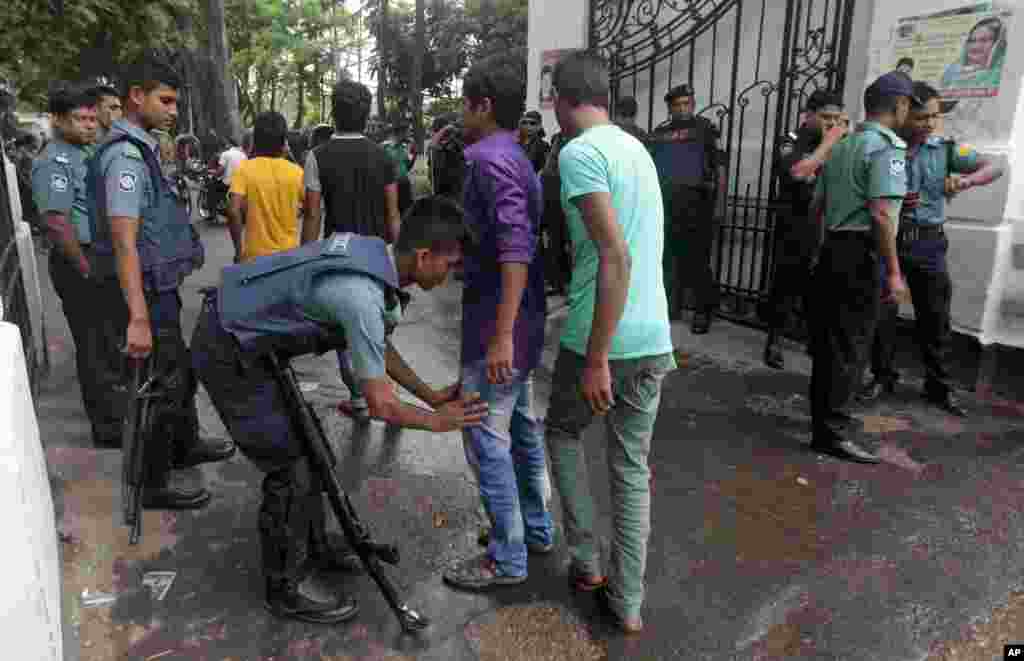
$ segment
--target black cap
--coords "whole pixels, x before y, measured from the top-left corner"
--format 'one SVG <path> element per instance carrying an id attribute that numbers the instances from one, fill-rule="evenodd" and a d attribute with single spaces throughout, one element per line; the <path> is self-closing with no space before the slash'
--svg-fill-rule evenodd
<path id="1" fill-rule="evenodd" d="M 531 110 L 524 113 L 523 118 L 533 119 L 539 122 L 542 121 L 542 117 L 539 111 L 535 110 Z"/>
<path id="2" fill-rule="evenodd" d="M 844 105 L 842 98 L 837 93 L 827 90 L 820 89 L 814 91 L 808 98 L 804 109 L 809 112 L 816 112 L 828 106 L 835 106 L 841 110 Z"/>
<path id="3" fill-rule="evenodd" d="M 911 102 L 920 105 L 919 101 L 914 94 L 913 83 L 910 77 L 900 72 L 894 71 L 883 75 L 873 82 L 866 91 L 865 95 L 876 98 L 895 97 L 904 96 L 909 98 Z"/>
<path id="4" fill-rule="evenodd" d="M 663 100 L 667 103 L 671 103 L 674 99 L 682 97 L 695 97 L 692 87 L 688 84 L 685 83 L 671 88 L 665 96 Z"/>

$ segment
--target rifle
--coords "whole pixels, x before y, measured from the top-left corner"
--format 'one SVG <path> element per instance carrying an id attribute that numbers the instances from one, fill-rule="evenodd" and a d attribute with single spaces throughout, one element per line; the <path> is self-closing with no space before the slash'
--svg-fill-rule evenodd
<path id="1" fill-rule="evenodd" d="M 397 589 L 389 577 L 384 573 L 382 563 L 397 565 L 399 561 L 399 550 L 394 544 L 378 544 L 371 539 L 370 532 L 357 515 L 335 469 L 337 461 L 318 417 L 303 396 L 294 372 L 288 361 L 270 352 L 269 360 L 282 391 L 294 424 L 305 444 L 305 451 L 314 469 L 320 476 L 332 507 L 348 541 L 377 585 L 405 631 L 411 633 L 422 630 L 429 625 L 429 620 L 412 609 L 400 599 Z"/>
<path id="2" fill-rule="evenodd" d="M 145 452 L 152 433 L 153 414 L 151 408 L 151 400 L 160 395 L 152 391 L 156 377 L 152 373 L 151 359 L 129 360 L 131 367 L 131 381 L 127 413 L 123 421 L 122 434 L 123 461 L 122 468 L 122 496 L 124 524 L 130 528 L 129 544 L 134 545 L 141 539 L 142 517 L 142 502 L 145 479 Z"/>

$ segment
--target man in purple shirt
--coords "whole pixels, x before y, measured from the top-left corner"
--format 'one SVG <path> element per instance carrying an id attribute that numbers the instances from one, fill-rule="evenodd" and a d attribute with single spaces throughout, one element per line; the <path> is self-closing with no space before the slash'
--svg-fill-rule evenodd
<path id="1" fill-rule="evenodd" d="M 495 56 L 473 65 L 463 81 L 464 125 L 468 147 L 465 153 L 468 168 L 463 200 L 466 220 L 476 244 L 464 254 L 464 287 L 462 313 L 461 375 L 463 392 L 479 392 L 490 412 L 480 426 L 464 432 L 465 453 L 479 481 L 481 500 L 493 526 L 486 553 L 457 564 L 445 572 L 444 579 L 454 587 L 477 590 L 499 585 L 519 584 L 527 579 L 527 551 L 546 553 L 552 549 L 553 526 L 545 501 L 546 469 L 543 429 L 534 409 L 532 371 L 538 364 L 543 350 L 546 309 L 542 260 L 536 259 L 543 200 L 539 181 L 514 132 L 525 103 L 525 64 L 519 57 Z"/>

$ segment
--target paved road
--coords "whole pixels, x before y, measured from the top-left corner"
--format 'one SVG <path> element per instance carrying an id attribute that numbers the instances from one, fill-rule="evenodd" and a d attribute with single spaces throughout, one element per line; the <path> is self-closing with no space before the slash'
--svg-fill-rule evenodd
<path id="1" fill-rule="evenodd" d="M 793 347 L 790 372 L 774 372 L 759 367 L 760 333 L 721 323 L 707 336 L 695 339 L 681 326 L 673 329 L 683 367 L 669 378 L 653 446 L 654 502 L 646 634 L 634 640 L 623 640 L 598 613 L 591 599 L 568 594 L 562 552 L 532 561 L 527 584 L 489 595 L 458 594 L 442 586 L 439 571 L 451 560 L 476 551 L 476 496 L 457 435 L 391 430 L 378 423 L 357 430 L 331 407 L 344 393 L 331 356 L 297 360 L 300 376 L 338 449 L 344 482 L 380 539 L 398 541 L 405 557 L 393 573 L 416 606 L 434 617 L 434 627 L 419 640 L 403 637 L 367 577 L 331 577 L 326 584 L 353 591 L 363 608 L 358 621 L 330 629 L 277 621 L 262 611 L 256 522 L 260 476 L 243 458 L 181 474 L 180 480 L 204 480 L 216 496 L 207 510 L 176 515 L 147 512 L 143 545 L 128 548 L 126 530 L 118 525 L 120 453 L 89 449 L 65 333 L 53 332 L 54 372 L 40 397 L 39 416 L 61 509 L 63 530 L 75 541 L 64 545 L 65 606 L 84 659 L 495 659 L 923 659 L 945 642 L 975 635 L 966 625 L 981 623 L 1020 586 L 1024 561 L 1022 450 L 1024 403 L 992 399 L 967 402 L 975 417 L 963 424 L 921 406 L 911 380 L 890 403 L 863 412 L 864 429 L 887 462 L 875 467 L 848 465 L 809 453 L 806 391 L 809 360 Z M 455 282 L 439 292 L 417 295 L 395 342 L 427 380 L 442 385 L 456 377 L 459 286 Z M 199 288 L 212 283 L 231 252 L 224 228 L 202 228 L 210 265 L 188 282 L 184 295 L 186 325 L 195 323 Z M 594 427 L 587 439 L 596 496 L 608 512 L 602 430 Z M 164 601 L 154 601 L 140 583 L 145 571 L 178 572 Z M 546 404 L 555 347 L 550 339 L 538 377 L 539 402 Z M 83 608 L 78 597 L 83 589 L 117 594 L 111 606 Z M 215 432 L 222 428 L 207 401 L 201 397 L 202 423 Z M 556 337 L 562 321 L 556 313 L 549 322 L 549 338 Z"/>

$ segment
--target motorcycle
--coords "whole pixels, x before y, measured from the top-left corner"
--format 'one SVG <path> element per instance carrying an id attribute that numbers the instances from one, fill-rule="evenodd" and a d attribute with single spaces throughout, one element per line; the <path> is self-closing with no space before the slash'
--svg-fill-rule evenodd
<path id="1" fill-rule="evenodd" d="M 201 219 L 211 224 L 225 224 L 227 220 L 227 210 L 228 200 L 227 191 L 222 181 L 209 169 L 200 167 L 195 172 L 196 182 L 199 187 L 199 191 L 196 208 Z"/>

